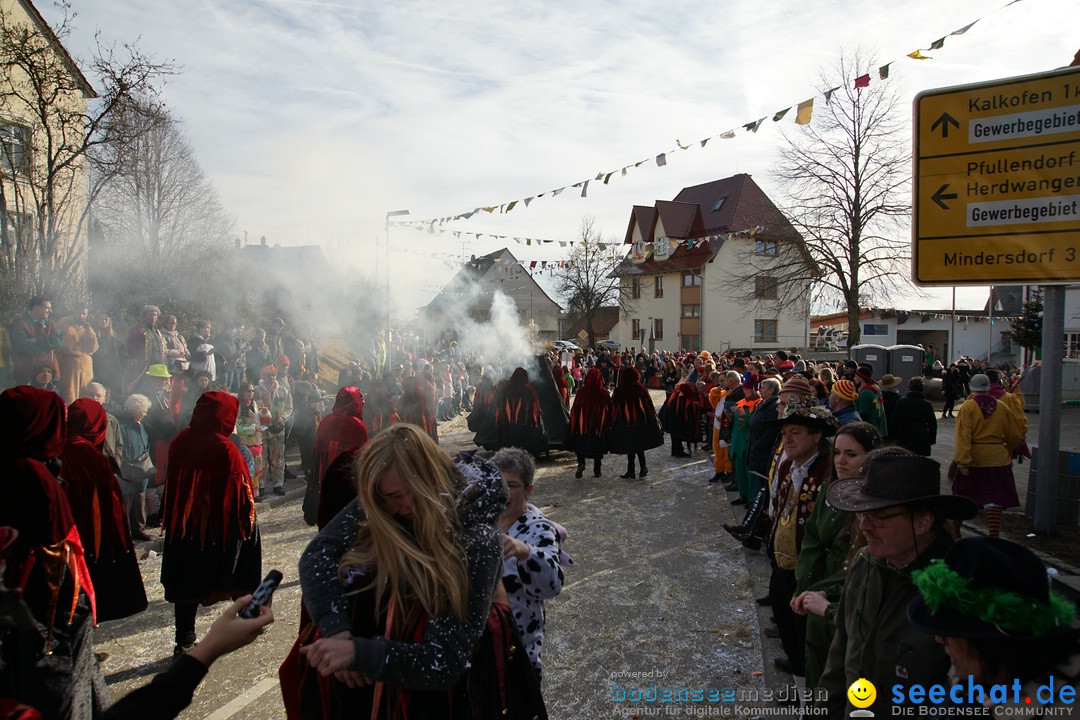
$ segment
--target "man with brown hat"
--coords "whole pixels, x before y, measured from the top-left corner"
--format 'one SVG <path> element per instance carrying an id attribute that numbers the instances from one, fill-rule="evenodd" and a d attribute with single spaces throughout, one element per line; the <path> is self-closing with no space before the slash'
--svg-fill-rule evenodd
<path id="1" fill-rule="evenodd" d="M 949 660 L 942 647 L 930 637 L 907 624 L 907 605 L 918 593 L 911 574 L 928 566 L 933 559 L 944 557 L 954 541 L 944 527 L 945 519 L 968 520 L 976 514 L 976 505 L 965 497 L 940 494 L 940 465 L 934 460 L 892 448 L 872 452 L 864 476 L 838 479 L 827 488 L 828 502 L 837 509 L 857 514 L 859 531 L 865 536 L 866 546 L 857 553 L 850 566 L 836 616 L 836 632 L 819 686 L 827 690 L 828 717 L 841 718 L 855 710 L 847 700 L 847 689 L 862 677 L 879 689 L 871 710 L 879 717 L 892 714 L 889 689 L 894 685 L 948 685 Z"/>
<path id="2" fill-rule="evenodd" d="M 831 448 L 827 439 L 836 430 L 836 421 L 827 409 L 813 405 L 799 405 L 792 403 L 774 423 L 779 429 L 783 456 L 776 464 L 773 481 L 776 490 L 772 498 L 772 526 L 768 537 L 772 569 L 769 586 L 769 595 L 781 641 L 788 658 L 775 659 L 777 669 L 791 673 L 798 678 L 805 678 L 805 616 L 797 616 L 789 606 L 796 586 L 795 568 L 807 521 L 814 507 L 819 492 L 828 478 L 832 464 Z"/>

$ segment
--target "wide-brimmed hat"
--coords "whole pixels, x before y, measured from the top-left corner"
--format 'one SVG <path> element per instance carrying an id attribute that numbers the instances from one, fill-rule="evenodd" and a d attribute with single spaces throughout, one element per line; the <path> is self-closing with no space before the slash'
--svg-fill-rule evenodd
<path id="1" fill-rule="evenodd" d="M 166 365 L 164 364 L 153 364 L 148 367 L 145 373 L 146 377 L 163 378 L 171 378 L 171 376 Z"/>
<path id="2" fill-rule="evenodd" d="M 971 537 L 957 541 L 942 559 L 936 559 L 925 569 L 913 572 L 912 579 L 920 593 L 908 604 L 908 618 L 912 625 L 927 633 L 946 637 L 1034 639 L 1055 635 L 1078 633 L 1072 624 L 1075 611 L 1073 604 L 1050 590 L 1046 567 L 1040 559 L 1027 548 L 999 538 Z"/>
<path id="3" fill-rule="evenodd" d="M 881 377 L 881 379 L 878 384 L 879 388 L 886 389 L 895 387 L 902 384 L 903 378 L 887 373 Z"/>
<path id="4" fill-rule="evenodd" d="M 820 406 L 810 406 L 798 405 L 786 408 L 783 414 L 775 420 L 767 421 L 777 430 L 788 424 L 797 424 L 808 428 L 813 432 L 821 432 L 824 437 L 831 437 L 835 432 L 838 426 L 836 419 L 828 409 Z"/>
<path id="5" fill-rule="evenodd" d="M 865 476 L 836 479 L 828 488 L 828 503 L 843 511 L 857 513 L 917 503 L 933 504 L 939 508 L 945 516 L 951 519 L 964 520 L 974 517 L 977 511 L 975 503 L 968 498 L 957 495 L 944 495 L 940 493 L 941 465 L 932 459 L 902 451 L 884 451 L 871 457 Z"/>
<path id="6" fill-rule="evenodd" d="M 838 380 L 833 384 L 832 393 L 841 399 L 850 402 L 854 402 L 858 397 L 858 391 L 853 382 L 843 378 Z"/>
<path id="7" fill-rule="evenodd" d="M 982 373 L 979 373 L 972 376 L 969 381 L 971 392 L 986 392 L 989 390 L 990 384 L 988 376 Z"/>

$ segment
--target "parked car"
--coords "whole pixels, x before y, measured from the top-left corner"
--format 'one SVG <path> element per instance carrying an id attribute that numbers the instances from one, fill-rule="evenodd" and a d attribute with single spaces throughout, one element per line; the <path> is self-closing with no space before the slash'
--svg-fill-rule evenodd
<path id="1" fill-rule="evenodd" d="M 621 347 L 621 343 L 617 340 L 611 339 L 607 339 L 597 343 L 597 347 L 601 349 L 607 349 L 611 351 L 618 351 Z"/>
<path id="2" fill-rule="evenodd" d="M 568 349 L 576 354 L 583 354 L 583 350 L 573 342 L 564 340 L 558 340 L 551 343 L 552 348 L 561 352 Z"/>

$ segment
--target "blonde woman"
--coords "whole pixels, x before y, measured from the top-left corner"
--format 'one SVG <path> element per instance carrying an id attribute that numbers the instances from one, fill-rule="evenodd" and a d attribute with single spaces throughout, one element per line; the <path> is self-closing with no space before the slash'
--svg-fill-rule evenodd
<path id="1" fill-rule="evenodd" d="M 318 534 L 301 557 L 300 574 L 304 602 L 323 637 L 302 648 L 300 692 L 291 698 L 285 682 L 286 706 L 300 717 L 440 717 L 451 707 L 470 707 L 474 717 L 545 716 L 539 686 L 517 634 L 504 597 L 492 603 L 502 564 L 502 546 L 495 520 L 506 507 L 507 491 L 497 467 L 476 457 L 454 461 L 418 426 L 397 423 L 377 435 L 359 455 L 354 467 L 359 495 Z M 314 707 L 303 690 L 316 678 L 329 706 Z M 508 654 L 507 667 L 497 668 L 495 647 Z M 502 686 L 496 676 L 511 678 Z"/>

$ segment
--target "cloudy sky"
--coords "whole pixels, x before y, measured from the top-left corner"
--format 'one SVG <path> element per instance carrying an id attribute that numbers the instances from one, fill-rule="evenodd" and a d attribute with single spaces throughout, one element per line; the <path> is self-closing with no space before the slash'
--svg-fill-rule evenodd
<path id="1" fill-rule="evenodd" d="M 434 234 L 403 227 L 391 229 L 395 300 L 411 306 L 425 302 L 453 272 L 435 252 L 459 258 L 507 247 L 522 260 L 557 259 L 567 253 L 557 245 L 521 245 L 489 235 L 571 241 L 584 215 L 592 216 L 604 235 L 622 240 L 632 206 L 672 198 L 681 188 L 745 171 L 772 194 L 777 148 L 793 130 L 794 109 L 783 122 L 766 121 L 756 134 L 740 126 L 814 96 L 822 104 L 820 72 L 843 51 L 861 50 L 892 66 L 889 80 L 905 93 L 900 112 L 910 117 L 910 100 L 920 90 L 1033 73 L 1067 65 L 1080 45 L 1079 0 L 1004 0 L 802 1 L 715 0 L 710 2 L 626 0 L 573 3 L 499 3 L 485 0 L 365 2 L 286 0 L 193 0 L 181 3 L 139 0 L 70 0 L 78 16 L 67 46 L 76 57 L 87 58 L 96 32 L 106 41 L 135 42 L 145 51 L 183 66 L 164 93 L 243 236 L 285 245 L 321 243 L 334 258 L 361 259 L 370 271 L 388 210 L 410 209 L 412 219 L 432 219 L 538 195 L 651 159 L 607 184 L 591 182 L 586 199 L 572 187 L 501 214 L 483 214 L 442 226 L 448 231 Z M 932 289 L 927 297 L 897 294 L 896 307 L 948 307 L 950 290 Z M 982 307 L 986 289 L 960 289 L 960 307 Z M 664 168 L 650 158 L 677 148 L 677 140 L 693 149 L 669 154 Z M 50 20 L 57 20 L 57 9 L 40 0 L 37 7 Z M 918 48 L 934 59 L 919 61 L 904 56 Z M 944 48 L 929 52 L 930 43 L 945 36 Z M 949 35 L 977 19 L 978 23 L 961 36 Z M 404 254 L 404 247 L 434 255 Z M 717 138 L 735 128 L 735 139 Z"/>

